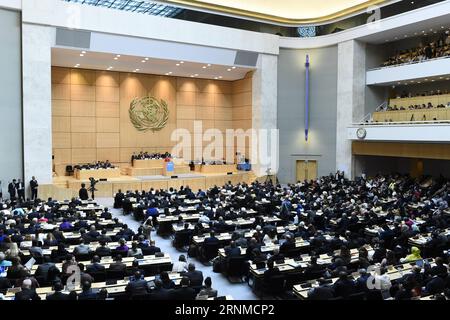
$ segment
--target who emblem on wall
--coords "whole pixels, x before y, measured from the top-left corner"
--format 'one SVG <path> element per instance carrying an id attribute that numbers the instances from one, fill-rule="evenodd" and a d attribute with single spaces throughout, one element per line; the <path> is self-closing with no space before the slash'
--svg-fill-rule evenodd
<path id="1" fill-rule="evenodd" d="M 169 116 L 169 112 L 167 103 L 163 100 L 158 101 L 155 97 L 147 96 L 146 97 L 138 98 L 133 99 L 130 104 L 129 113 L 130 120 L 133 125 L 137 130 L 142 132 L 146 132 L 150 130 L 154 132 L 163 129 L 166 125 L 168 121 Z"/>

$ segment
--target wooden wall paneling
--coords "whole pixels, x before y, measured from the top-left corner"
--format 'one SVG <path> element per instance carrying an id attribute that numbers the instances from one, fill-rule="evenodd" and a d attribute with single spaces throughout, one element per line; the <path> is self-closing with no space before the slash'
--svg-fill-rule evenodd
<path id="1" fill-rule="evenodd" d="M 56 84 L 52 84 L 52 99 L 54 100 L 58 99 L 59 100 L 71 100 L 71 85 L 66 83 L 58 83 Z"/>
<path id="2" fill-rule="evenodd" d="M 54 157 L 54 159 L 53 161 L 55 165 L 62 164 L 68 164 L 72 163 L 71 153 L 71 149 L 69 148 L 61 149 L 63 148 L 55 148 L 52 153 Z"/>
<path id="3" fill-rule="evenodd" d="M 104 71 L 96 71 L 96 81 L 95 85 L 98 86 L 119 87 L 120 81 L 120 73 L 116 72 Z"/>
<path id="4" fill-rule="evenodd" d="M 74 117 L 95 117 L 96 113 L 96 111 L 95 102 L 93 101 L 73 100 L 75 101 L 71 101 L 71 116 Z"/>
<path id="5" fill-rule="evenodd" d="M 55 132 L 70 132 L 71 130 L 71 118 L 69 117 L 61 117 L 53 116 L 52 119 L 52 131 Z"/>
<path id="6" fill-rule="evenodd" d="M 97 147 L 96 142 L 96 134 L 91 132 L 72 132 L 71 137 L 71 147 L 73 148 L 77 148 L 81 149 L 86 148 L 95 148 Z"/>
<path id="7" fill-rule="evenodd" d="M 118 133 L 120 129 L 120 123 L 119 118 L 109 118 L 97 117 L 96 120 L 96 131 L 99 132 L 110 133 L 114 132 Z"/>
<path id="8" fill-rule="evenodd" d="M 229 94 L 225 94 L 219 93 L 221 94 L 215 94 L 214 97 L 214 106 L 217 107 L 226 107 L 230 108 L 233 107 L 233 95 Z"/>
<path id="9" fill-rule="evenodd" d="M 180 77 L 176 79 L 177 87 L 177 92 L 198 92 L 198 88 L 195 79 L 185 78 Z"/>
<path id="10" fill-rule="evenodd" d="M 69 100 L 52 100 L 52 116 L 59 116 L 70 117 L 71 113 L 70 109 L 71 107 L 71 101 Z"/>
<path id="11" fill-rule="evenodd" d="M 73 164 L 80 164 L 91 163 L 96 161 L 96 148 L 89 148 L 91 149 L 84 148 L 82 149 L 72 148 L 72 160 Z"/>
<path id="12" fill-rule="evenodd" d="M 95 91 L 95 95 L 96 101 L 105 102 L 119 102 L 119 97 L 120 91 L 118 87 L 97 86 Z"/>
<path id="13" fill-rule="evenodd" d="M 95 88 L 97 87 L 90 85 L 79 85 L 71 84 L 70 87 L 70 98 L 73 102 L 74 100 L 78 101 L 80 100 L 85 101 L 95 101 Z"/>
<path id="14" fill-rule="evenodd" d="M 69 132 L 53 132 L 52 137 L 52 147 L 56 149 L 59 148 L 71 148 L 71 133 Z"/>
<path id="15" fill-rule="evenodd" d="M 119 118 L 120 116 L 120 105 L 119 103 L 109 102 L 98 102 L 98 100 L 95 104 L 96 108 L 96 116 L 105 118 L 106 117 L 114 117 Z"/>
<path id="16" fill-rule="evenodd" d="M 204 107 L 198 106 L 196 107 L 195 108 L 195 119 L 200 120 L 214 120 L 215 116 L 215 112 L 214 114 L 215 108 L 213 107 Z"/>
<path id="17" fill-rule="evenodd" d="M 119 133 L 102 133 L 98 132 L 97 135 L 97 148 L 119 148 L 120 146 L 119 142 L 120 138 Z"/>
<path id="18" fill-rule="evenodd" d="M 95 70 L 79 69 L 71 69 L 71 75 L 70 73 L 71 79 L 71 84 L 74 85 L 81 85 L 94 86 L 95 84 L 96 78 L 96 74 Z"/>
<path id="19" fill-rule="evenodd" d="M 96 118 L 94 117 L 72 117 L 70 118 L 71 122 L 71 131 L 74 132 L 96 132 Z"/>
<path id="20" fill-rule="evenodd" d="M 52 84 L 70 84 L 70 69 L 66 68 L 56 67 L 52 67 L 51 70 L 51 80 Z"/>
<path id="21" fill-rule="evenodd" d="M 200 107 L 194 106 L 188 106 L 178 105 L 177 108 L 177 120 L 192 120 L 196 119 L 196 109 Z"/>

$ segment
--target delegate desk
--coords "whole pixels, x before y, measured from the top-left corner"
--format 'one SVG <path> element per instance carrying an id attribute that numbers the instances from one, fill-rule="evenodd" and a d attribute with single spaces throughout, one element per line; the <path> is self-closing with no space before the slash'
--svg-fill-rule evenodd
<path id="1" fill-rule="evenodd" d="M 139 266 L 143 268 L 146 267 L 161 267 L 165 266 L 167 267 L 172 266 L 172 260 L 169 254 L 165 254 L 161 257 L 157 257 L 154 255 L 149 255 L 145 256 L 141 259 L 136 259 L 133 257 L 125 257 L 121 260 L 126 266 L 127 268 L 131 267 L 134 260 L 138 260 Z M 115 262 L 112 257 L 108 256 L 109 257 L 102 257 L 100 263 L 100 264 L 104 266 L 107 271 L 111 263 Z M 36 264 L 31 267 L 30 273 L 33 275 L 36 271 L 39 265 Z M 78 261 L 86 266 L 86 267 L 93 263 L 90 261 Z M 60 270 L 62 270 L 62 263 L 56 263 L 55 266 Z"/>
<path id="2" fill-rule="evenodd" d="M 201 173 L 214 174 L 225 174 L 229 172 L 237 172 L 237 169 L 235 164 L 223 164 L 221 165 L 204 165 L 196 166 L 196 172 L 198 168 Z"/>
<path id="3" fill-rule="evenodd" d="M 133 163 L 133 168 L 143 169 L 144 168 L 154 168 L 152 169 L 158 168 L 162 168 L 164 164 L 165 160 L 163 159 L 143 159 L 141 160 L 134 160 Z"/>
<path id="4" fill-rule="evenodd" d="M 102 179 L 117 178 L 121 176 L 120 168 L 109 168 L 107 169 L 76 169 L 74 174 L 76 179 L 81 180 L 87 180 L 91 177 L 95 178 L 96 179 Z"/>
<path id="5" fill-rule="evenodd" d="M 387 274 L 392 282 L 402 278 L 407 274 L 411 272 L 412 268 L 416 265 L 415 261 L 406 263 L 394 266 L 388 266 Z M 318 280 L 311 280 L 303 283 L 299 284 L 293 286 L 293 293 L 300 299 L 305 301 L 308 297 L 308 291 L 311 289 L 319 286 Z M 328 279 L 328 285 L 333 285 L 339 278 Z M 435 266 L 434 259 L 427 259 L 430 263 L 431 267 Z M 359 276 L 358 271 L 352 274 L 354 279 Z"/>
<path id="6" fill-rule="evenodd" d="M 109 295 L 115 295 L 124 294 L 126 291 L 126 287 L 129 282 L 129 277 L 126 277 L 122 280 L 118 280 L 108 285 L 106 282 L 96 282 L 92 283 L 92 289 L 106 289 Z M 44 287 L 40 288 L 36 288 L 36 293 L 40 296 L 41 300 L 46 300 L 47 295 L 55 293 L 54 292 L 52 287 Z M 174 272 L 176 273 L 169 273 L 169 279 L 174 280 L 175 286 L 179 286 L 182 277 L 180 273 Z M 15 289 L 7 292 L 5 296 L 6 300 L 13 300 L 15 293 Z M 146 281 L 151 282 L 156 280 L 157 276 L 149 276 L 144 278 Z M 74 292 L 81 293 L 82 289 L 79 287 L 75 287 Z M 67 294 L 70 292 L 66 287 L 62 292 Z"/>

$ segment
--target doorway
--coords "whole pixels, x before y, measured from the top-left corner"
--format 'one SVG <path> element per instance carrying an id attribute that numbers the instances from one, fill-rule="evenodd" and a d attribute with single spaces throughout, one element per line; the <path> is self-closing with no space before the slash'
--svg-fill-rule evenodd
<path id="1" fill-rule="evenodd" d="M 317 179 L 317 161 L 315 160 L 297 160 L 296 163 L 296 176 L 297 180 L 295 181 L 313 180 Z"/>

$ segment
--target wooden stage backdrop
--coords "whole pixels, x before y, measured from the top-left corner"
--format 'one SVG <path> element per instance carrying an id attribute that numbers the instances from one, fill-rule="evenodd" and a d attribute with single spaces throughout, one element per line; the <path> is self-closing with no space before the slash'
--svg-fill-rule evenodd
<path id="1" fill-rule="evenodd" d="M 224 131 L 228 128 L 250 129 L 252 122 L 252 81 L 250 73 L 244 79 L 232 82 L 141 74 L 52 67 L 52 116 L 53 150 L 55 170 L 58 175 L 63 175 L 66 165 L 108 160 L 119 165 L 129 164 L 132 153 L 141 151 L 158 152 L 170 151 L 176 142 L 170 140 L 171 132 L 177 128 L 184 128 L 192 132 L 194 120 L 203 120 L 203 129 L 216 128 Z M 143 133 L 136 130 L 130 122 L 128 111 L 133 98 L 151 95 L 168 103 L 170 114 L 167 126 L 160 131 Z M 241 151 L 249 156 L 249 147 Z"/>
<path id="2" fill-rule="evenodd" d="M 131 177 L 127 177 L 123 176 L 118 179 L 110 179 L 104 182 L 98 182 L 96 186 L 97 192 L 95 193 L 97 197 L 112 197 L 120 188 L 124 193 L 128 190 L 150 190 L 150 188 L 159 189 L 167 189 L 171 187 L 179 189 L 182 186 L 188 186 L 195 191 L 199 189 L 207 189 L 215 185 L 222 186 L 230 180 L 234 185 L 240 182 L 250 183 L 256 179 L 252 172 L 238 172 L 231 175 L 222 174 L 198 176 L 198 177 L 181 178 L 172 179 L 168 178 L 155 180 L 141 180 Z M 40 185 L 38 191 L 39 198 L 44 199 L 51 197 L 58 200 L 70 199 L 73 197 L 78 197 L 78 192 L 82 182 L 89 186 L 87 181 L 82 181 L 71 178 L 63 179 L 59 182 L 55 181 L 55 184 Z M 259 179 L 259 181 L 264 181 L 265 177 Z"/>

